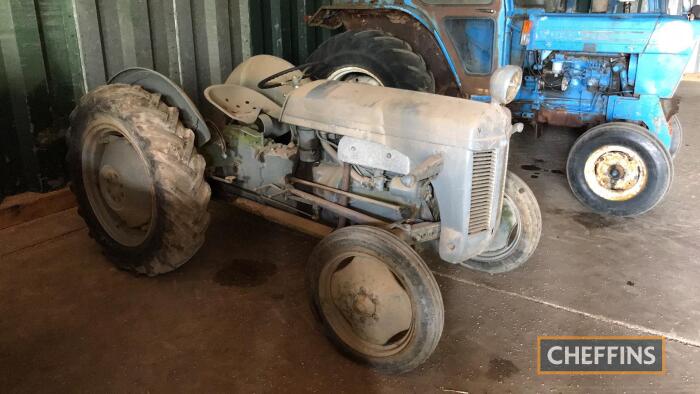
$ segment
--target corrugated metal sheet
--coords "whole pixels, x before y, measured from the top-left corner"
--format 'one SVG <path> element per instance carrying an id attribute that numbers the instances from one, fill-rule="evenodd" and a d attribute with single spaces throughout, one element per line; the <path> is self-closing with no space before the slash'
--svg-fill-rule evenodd
<path id="1" fill-rule="evenodd" d="M 329 4 L 328 0 L 0 0 L 0 189 L 6 194 L 27 190 L 46 191 L 64 184 L 64 154 L 63 137 L 67 124 L 67 117 L 78 98 L 88 90 L 105 83 L 112 75 L 127 67 L 137 66 L 155 69 L 179 83 L 196 102 L 202 100 L 201 93 L 206 86 L 223 81 L 235 65 L 252 54 L 269 53 L 284 57 L 295 63 L 304 59 L 329 32 L 306 28 L 303 16 L 313 13 L 321 4 Z"/>

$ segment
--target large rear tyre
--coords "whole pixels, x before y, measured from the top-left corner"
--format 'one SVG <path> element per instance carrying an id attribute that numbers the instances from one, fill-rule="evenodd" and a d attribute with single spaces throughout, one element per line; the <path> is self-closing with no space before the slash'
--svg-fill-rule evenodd
<path id="1" fill-rule="evenodd" d="M 367 364 L 384 373 L 402 373 L 412 370 L 421 364 L 432 354 L 440 339 L 444 322 L 444 308 L 439 288 L 431 272 L 418 254 L 394 235 L 384 230 L 367 226 L 352 226 L 338 230 L 323 239 L 314 250 L 310 258 L 307 279 L 314 311 L 320 319 L 329 338 L 345 354 L 356 361 Z"/>
<path id="2" fill-rule="evenodd" d="M 496 235 L 485 252 L 461 264 L 469 268 L 494 274 L 512 271 L 527 262 L 536 249 L 541 236 L 542 226 L 542 220 L 539 205 L 534 194 L 525 182 L 513 173 L 508 171 L 506 180 L 505 193 L 499 224 L 496 231 Z"/>
<path id="3" fill-rule="evenodd" d="M 194 133 L 180 123 L 178 110 L 162 103 L 159 95 L 149 93 L 137 86 L 116 84 L 101 87 L 83 97 L 71 116 L 71 129 L 68 139 L 69 150 L 68 158 L 72 179 L 72 189 L 78 201 L 80 215 L 85 219 L 91 235 L 101 246 L 118 267 L 151 276 L 170 272 L 188 261 L 202 245 L 209 220 L 207 209 L 211 189 L 204 179 L 205 160 L 194 148 Z"/>
<path id="4" fill-rule="evenodd" d="M 633 216 L 642 214 L 653 208 L 664 198 L 670 187 L 673 174 L 673 165 L 670 153 L 659 140 L 639 125 L 622 122 L 614 122 L 597 126 L 584 133 L 575 143 L 570 151 L 567 163 L 567 176 L 572 191 L 579 201 L 590 209 L 599 214 L 619 216 Z"/>
<path id="5" fill-rule="evenodd" d="M 414 52 L 409 44 L 402 40 L 378 30 L 368 30 L 364 31 L 347 31 L 332 37 L 324 43 L 309 56 L 308 62 L 317 62 L 321 63 L 313 68 L 312 73 L 316 78 L 362 83 L 378 86 L 384 86 L 431 93 L 435 91 L 435 83 L 433 75 L 429 71 L 423 58 Z"/>

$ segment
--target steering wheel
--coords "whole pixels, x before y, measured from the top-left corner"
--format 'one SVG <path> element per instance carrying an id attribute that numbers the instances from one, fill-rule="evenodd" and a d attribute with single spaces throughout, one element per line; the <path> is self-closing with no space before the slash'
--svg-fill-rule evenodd
<path id="1" fill-rule="evenodd" d="M 276 88 L 287 84 L 291 81 L 271 83 L 274 80 L 282 76 L 298 70 L 302 70 L 302 79 L 310 77 L 310 74 L 307 74 L 307 71 L 311 68 L 319 64 L 319 62 L 312 62 L 293 67 L 279 72 L 268 77 L 262 80 L 258 83 L 257 87 L 262 90 Z"/>

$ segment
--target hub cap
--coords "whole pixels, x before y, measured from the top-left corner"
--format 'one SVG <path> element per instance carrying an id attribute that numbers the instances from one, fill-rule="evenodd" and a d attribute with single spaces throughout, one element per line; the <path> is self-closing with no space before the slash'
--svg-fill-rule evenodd
<path id="1" fill-rule="evenodd" d="M 352 255 L 345 254 L 326 266 L 320 278 L 321 299 L 326 301 L 321 304 L 325 317 L 342 340 L 354 349 L 366 354 L 377 357 L 392 355 L 402 350 L 413 334 L 413 312 L 412 303 L 404 287 L 395 274 L 380 260 L 374 257 L 362 254 Z"/>
<path id="2" fill-rule="evenodd" d="M 90 203 L 97 218 L 104 229 L 114 240 L 125 246 L 137 246 L 146 239 L 151 230 L 155 195 L 149 172 L 145 160 L 133 146 L 131 142 L 119 131 L 117 126 L 110 124 L 100 124 L 87 131 L 82 156 L 83 183 Z"/>
<path id="3" fill-rule="evenodd" d="M 648 172 L 644 162 L 638 153 L 626 147 L 615 145 L 606 145 L 596 150 L 588 157 L 584 169 L 585 180 L 589 188 L 597 195 L 607 200 L 614 201 L 625 201 L 635 197 L 645 188 L 648 178 Z"/>
<path id="4" fill-rule="evenodd" d="M 384 86 L 380 79 L 376 75 L 369 71 L 359 67 L 351 66 L 341 68 L 333 72 L 327 79 L 354 83 L 358 83 L 376 86 Z"/>

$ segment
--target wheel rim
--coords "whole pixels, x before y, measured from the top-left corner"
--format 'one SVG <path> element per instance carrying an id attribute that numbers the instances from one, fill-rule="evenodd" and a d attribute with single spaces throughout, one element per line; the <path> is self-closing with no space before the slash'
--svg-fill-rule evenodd
<path id="1" fill-rule="evenodd" d="M 344 67 L 334 71 L 327 79 L 332 80 L 365 84 L 375 86 L 384 86 L 380 79 L 374 74 L 366 69 L 354 66 L 347 67 Z"/>
<path id="2" fill-rule="evenodd" d="M 517 207 L 508 196 L 505 196 L 503 202 L 499 224 L 493 239 L 489 245 L 488 249 L 478 256 L 478 260 L 483 261 L 500 261 L 506 256 L 510 254 L 517 245 L 522 236 L 522 227 L 520 224 L 520 212 Z"/>
<path id="3" fill-rule="evenodd" d="M 587 157 L 584 169 L 584 177 L 589 188 L 597 195 L 607 200 L 614 201 L 627 201 L 637 196 L 645 188 L 648 178 L 648 173 L 646 165 L 638 153 L 626 147 L 617 145 L 607 145 L 597 149 Z"/>
<path id="4" fill-rule="evenodd" d="M 375 257 L 361 253 L 346 253 L 337 257 L 322 270 L 319 280 L 319 288 L 322 313 L 333 330 L 343 342 L 356 351 L 372 357 L 387 357 L 400 352 L 410 341 L 414 334 L 414 312 L 413 303 L 401 280 L 387 265 Z"/>
<path id="5" fill-rule="evenodd" d="M 138 246 L 147 239 L 153 228 L 153 222 L 155 202 L 155 193 L 146 161 L 116 124 L 105 122 L 93 126 L 86 132 L 82 152 L 82 170 L 84 187 L 91 206 L 98 220 L 109 236 L 122 245 L 130 247 Z"/>
<path id="6" fill-rule="evenodd" d="M 669 153 L 673 158 L 677 154 L 682 142 L 682 126 L 678 117 L 678 115 L 674 115 L 669 122 L 669 127 L 671 134 L 671 145 L 669 149 Z"/>

